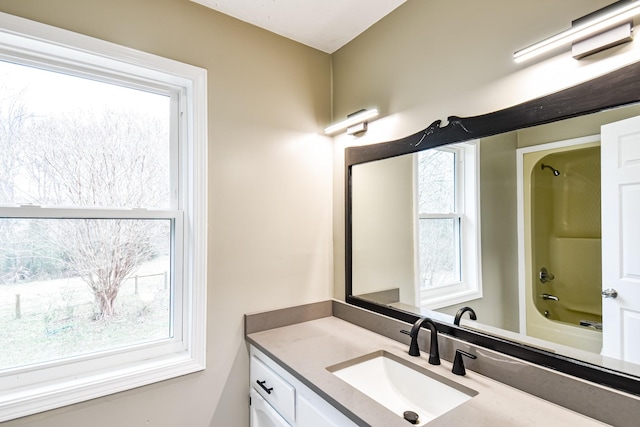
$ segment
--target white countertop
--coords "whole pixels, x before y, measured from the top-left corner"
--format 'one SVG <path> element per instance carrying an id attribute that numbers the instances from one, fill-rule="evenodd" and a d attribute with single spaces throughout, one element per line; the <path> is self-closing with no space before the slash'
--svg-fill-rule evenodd
<path id="1" fill-rule="evenodd" d="M 498 382 L 467 369 L 467 376 L 459 376 L 451 373 L 451 363 L 444 360 L 437 367 L 427 363 L 428 353 L 423 351 L 419 358 L 408 356 L 406 345 L 334 317 L 326 317 L 319 319 L 249 334 L 247 340 L 283 366 L 288 371 L 360 425 L 378 427 L 406 427 L 410 424 L 338 378 L 328 371 L 327 367 L 381 350 L 391 353 L 478 392 L 472 399 L 428 423 L 429 427 L 481 426 L 502 427 L 550 427 L 573 426 L 586 427 L 607 425 Z"/>

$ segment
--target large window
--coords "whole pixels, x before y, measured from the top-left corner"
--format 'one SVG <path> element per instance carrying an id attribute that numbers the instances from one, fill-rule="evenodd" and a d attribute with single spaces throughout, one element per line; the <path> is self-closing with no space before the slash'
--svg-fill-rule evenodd
<path id="1" fill-rule="evenodd" d="M 423 151 L 416 155 L 416 187 L 417 224 L 416 228 L 419 277 L 418 293 L 419 297 L 419 305 L 429 308 L 438 308 L 482 297 L 479 255 L 479 213 L 477 167 L 477 143 L 465 143 Z"/>
<path id="2" fill-rule="evenodd" d="M 206 131 L 205 70 L 113 45 L 0 13 L 0 349 L 0 422 L 29 414 L 204 369 L 205 281 Z"/>

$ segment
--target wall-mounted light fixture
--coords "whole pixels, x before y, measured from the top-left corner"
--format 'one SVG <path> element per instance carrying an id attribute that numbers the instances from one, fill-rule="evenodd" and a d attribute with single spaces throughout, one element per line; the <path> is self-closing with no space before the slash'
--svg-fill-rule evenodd
<path id="1" fill-rule="evenodd" d="M 369 120 L 379 115 L 378 110 L 374 108 L 369 110 L 363 109 L 348 115 L 346 119 L 340 122 L 334 124 L 324 129 L 326 134 L 334 134 L 347 128 L 347 134 L 352 135 L 361 133 L 367 130 Z"/>
<path id="2" fill-rule="evenodd" d="M 579 59 L 600 51 L 631 40 L 632 36 L 633 24 L 632 18 L 640 13 L 640 0 L 621 0 L 572 22 L 571 28 L 514 53 L 514 61 L 522 62 L 552 50 L 563 45 L 573 43 L 573 57 Z"/>

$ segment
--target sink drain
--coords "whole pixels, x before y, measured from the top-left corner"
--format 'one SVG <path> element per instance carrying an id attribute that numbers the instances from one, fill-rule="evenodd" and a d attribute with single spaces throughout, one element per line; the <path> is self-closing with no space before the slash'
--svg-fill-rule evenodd
<path id="1" fill-rule="evenodd" d="M 403 414 L 404 419 L 410 423 L 416 425 L 414 424 L 418 424 L 418 420 L 419 418 L 418 414 L 412 411 L 405 411 Z"/>

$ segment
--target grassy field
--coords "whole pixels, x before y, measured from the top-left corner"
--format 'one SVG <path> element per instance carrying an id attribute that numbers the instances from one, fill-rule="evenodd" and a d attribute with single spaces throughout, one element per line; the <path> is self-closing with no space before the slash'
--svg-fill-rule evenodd
<path id="1" fill-rule="evenodd" d="M 116 303 L 117 316 L 107 320 L 96 320 L 97 305 L 88 286 L 77 277 L 55 280 L 23 283 L 15 285 L 0 285 L 0 370 L 55 359 L 129 345 L 135 343 L 170 337 L 170 292 L 168 280 L 165 284 L 165 273 L 169 271 L 168 257 L 162 257 L 144 265 L 137 272 L 137 287 L 135 277 L 129 278 L 120 290 Z M 16 305 L 19 294 L 19 309 Z"/>

